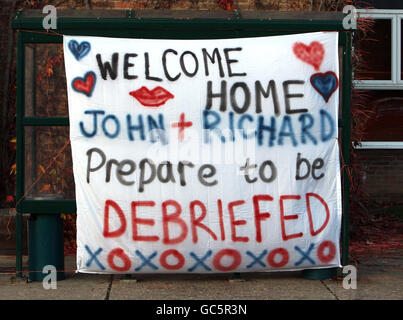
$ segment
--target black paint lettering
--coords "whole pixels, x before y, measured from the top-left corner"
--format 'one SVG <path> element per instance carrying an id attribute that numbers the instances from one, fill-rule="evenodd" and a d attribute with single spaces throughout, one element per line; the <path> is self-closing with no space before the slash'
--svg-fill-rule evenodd
<path id="1" fill-rule="evenodd" d="M 301 158 L 301 153 L 298 153 L 297 157 L 296 168 L 296 180 L 303 180 L 309 177 L 310 173 L 310 164 L 308 160 L 304 158 Z M 306 167 L 306 171 L 305 175 L 301 176 L 300 172 L 301 170 L 301 164 L 302 164 L 304 163 Z"/>
<path id="2" fill-rule="evenodd" d="M 162 79 L 157 77 L 150 76 L 150 67 L 148 51 L 144 53 L 145 65 L 145 77 L 147 80 L 158 81 L 158 82 L 162 81 Z"/>
<path id="3" fill-rule="evenodd" d="M 265 161 L 264 161 L 260 167 L 259 171 L 259 175 L 262 181 L 269 183 L 275 180 L 277 176 L 277 170 L 273 162 L 269 160 Z M 265 170 L 266 166 L 269 166 L 271 170 L 271 175 L 268 179 L 265 174 Z"/>
<path id="4" fill-rule="evenodd" d="M 271 95 L 269 94 L 272 93 L 272 99 L 274 108 L 274 112 L 276 116 L 280 116 L 280 107 L 276 86 L 276 84 L 274 80 L 270 80 L 266 90 L 264 90 L 260 82 L 261 81 L 256 81 L 255 84 L 256 107 L 256 113 L 261 113 L 262 111 L 262 101 L 261 96 L 265 97 L 263 98 L 267 98 Z"/>
<path id="5" fill-rule="evenodd" d="M 107 74 L 109 73 L 111 79 L 114 80 L 117 78 L 118 72 L 118 64 L 119 54 L 117 53 L 113 53 L 112 56 L 112 67 L 110 63 L 111 62 L 106 61 L 104 64 L 102 61 L 101 54 L 97 54 L 96 57 L 98 65 L 101 75 L 104 80 L 107 80 Z"/>
<path id="6" fill-rule="evenodd" d="M 322 168 L 323 168 L 324 164 L 324 160 L 321 158 L 316 158 L 312 164 L 312 177 L 316 180 L 318 180 L 324 177 L 324 173 L 321 173 L 318 177 L 315 172 L 318 168 L 318 170 Z"/>
<path id="7" fill-rule="evenodd" d="M 206 178 L 210 178 L 214 176 L 216 173 L 216 169 L 213 165 L 207 164 L 205 164 L 200 167 L 198 171 L 198 176 L 200 183 L 204 185 L 205 186 L 213 186 L 217 184 L 219 182 L 216 180 L 214 180 L 210 182 L 207 181 Z M 203 172 L 207 170 L 209 172 L 205 173 Z"/>
<path id="8" fill-rule="evenodd" d="M 139 184 L 139 192 L 143 192 L 144 190 L 144 185 L 150 183 L 155 179 L 156 175 L 156 169 L 154 164 L 152 160 L 148 159 L 142 159 L 139 164 L 140 173 Z M 145 177 L 146 165 L 147 163 L 149 170 L 150 168 L 150 174 L 148 178 L 146 180 Z"/>
<path id="9" fill-rule="evenodd" d="M 247 111 L 250 105 L 251 97 L 250 91 L 246 83 L 242 82 L 238 82 L 233 84 L 230 91 L 230 96 L 231 104 L 233 109 L 236 113 L 241 114 Z M 239 107 L 238 103 L 236 100 L 236 90 L 239 88 L 243 89 L 244 95 L 244 102 L 242 107 Z"/>
<path id="10" fill-rule="evenodd" d="M 250 175 L 249 170 L 251 169 L 255 169 L 257 166 L 257 164 L 249 164 L 249 158 L 247 158 L 246 163 L 244 167 L 240 167 L 240 171 L 244 171 L 245 173 L 244 172 L 245 179 L 247 183 L 253 183 L 257 181 L 257 178 L 250 178 Z"/>
<path id="11" fill-rule="evenodd" d="M 174 81 L 178 80 L 181 75 L 180 71 L 176 76 L 172 77 L 169 73 L 167 67 L 167 61 L 166 57 L 168 53 L 172 53 L 175 55 L 177 55 L 177 53 L 175 50 L 171 49 L 166 49 L 168 50 L 165 50 L 162 56 L 162 61 L 165 77 L 170 81 Z"/>
<path id="12" fill-rule="evenodd" d="M 237 48 L 228 48 L 224 49 L 224 52 L 226 60 L 227 65 L 228 75 L 229 77 L 240 76 L 246 76 L 246 73 L 233 73 L 230 65 L 239 61 L 235 59 L 230 59 L 229 54 L 229 52 L 234 51 L 240 51 L 243 49 L 239 47 Z"/>
<path id="13" fill-rule="evenodd" d="M 165 161 L 158 165 L 157 172 L 157 176 L 161 183 L 167 183 L 170 181 L 175 183 L 175 179 L 174 177 L 172 164 L 168 161 Z M 163 174 L 163 170 L 165 167 L 166 171 L 165 176 Z"/>
<path id="14" fill-rule="evenodd" d="M 208 62 L 207 60 L 208 58 L 213 65 L 216 61 L 216 57 L 217 59 L 219 69 L 219 73 L 221 78 L 225 76 L 223 68 L 221 61 L 221 56 L 218 49 L 216 47 L 213 51 L 212 55 L 209 54 L 205 48 L 202 49 L 205 69 L 205 75 L 208 76 L 209 76 Z"/>
<path id="15" fill-rule="evenodd" d="M 220 111 L 224 112 L 225 110 L 226 112 L 227 98 L 227 84 L 225 80 L 221 81 L 221 89 L 219 93 L 212 93 L 212 81 L 208 81 L 207 84 L 207 100 L 205 109 L 210 110 L 212 107 L 213 102 L 213 98 L 220 98 Z"/>
<path id="16" fill-rule="evenodd" d="M 129 186 L 134 184 L 134 181 L 128 181 L 124 180 L 123 176 L 126 176 L 131 174 L 135 171 L 136 165 L 134 161 L 130 160 L 124 160 L 120 162 L 116 171 L 117 177 L 120 183 L 126 186 Z M 126 170 L 124 170 L 124 166 L 127 165 L 130 167 Z"/>
<path id="17" fill-rule="evenodd" d="M 186 161 L 181 161 L 178 163 L 178 167 L 177 169 L 180 176 L 180 185 L 182 186 L 186 186 L 185 168 L 185 166 L 192 168 L 194 167 L 194 164 L 192 162 Z"/>
<path id="18" fill-rule="evenodd" d="M 180 58 L 180 65 L 182 70 L 185 74 L 185 75 L 189 77 L 193 77 L 197 74 L 199 65 L 198 60 L 196 56 L 193 52 L 189 51 L 184 51 L 186 52 L 183 52 Z M 195 65 L 194 70 L 193 72 L 189 72 L 186 67 L 184 60 L 185 55 L 191 55 L 194 61 Z"/>
<path id="19" fill-rule="evenodd" d="M 134 63 L 130 63 L 129 60 L 131 58 L 137 57 L 137 54 L 133 53 L 129 54 L 128 52 L 124 57 L 124 78 L 129 80 L 138 78 L 138 76 L 136 75 L 130 75 L 128 71 L 129 68 L 134 66 Z"/>
<path id="20" fill-rule="evenodd" d="M 115 164 L 117 166 L 119 165 L 119 161 L 118 161 L 115 159 L 111 159 L 107 161 L 106 166 L 106 174 L 105 181 L 106 183 L 110 182 L 111 170 L 112 165 Z"/>
<path id="21" fill-rule="evenodd" d="M 293 98 L 301 98 L 305 96 L 301 93 L 291 94 L 289 92 L 289 86 L 292 85 L 304 85 L 305 82 L 302 80 L 289 80 L 283 82 L 284 98 L 285 100 L 286 114 L 305 113 L 309 110 L 305 108 L 301 109 L 291 109 L 290 99 Z"/>
<path id="22" fill-rule="evenodd" d="M 87 172 L 86 177 L 87 183 L 90 183 L 90 172 L 94 172 L 98 170 L 105 164 L 106 158 L 106 157 L 103 151 L 97 148 L 92 148 L 88 150 L 86 154 L 88 159 L 87 162 Z M 94 167 L 91 167 L 92 154 L 95 152 L 99 154 L 101 158 L 101 163 Z"/>

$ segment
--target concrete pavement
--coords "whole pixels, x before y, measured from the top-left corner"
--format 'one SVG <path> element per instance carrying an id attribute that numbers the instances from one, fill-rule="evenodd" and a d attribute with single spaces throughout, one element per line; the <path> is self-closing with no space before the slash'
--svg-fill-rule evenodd
<path id="1" fill-rule="evenodd" d="M 0 300 L 25 300 L 29 299 L 74 300 L 191 300 L 310 300 L 403 300 L 403 250 L 379 256 L 370 256 L 361 258 L 358 267 L 358 278 L 357 289 L 345 290 L 342 285 L 342 278 L 321 281 L 303 279 L 300 272 L 260 273 L 250 273 L 242 274 L 243 282 L 230 282 L 231 275 L 222 274 L 212 275 L 136 275 L 136 280 L 129 280 L 122 276 L 86 274 L 74 273 L 75 265 L 74 257 L 66 257 L 65 262 L 66 274 L 66 279 L 58 282 L 56 290 L 45 290 L 40 282 L 28 283 L 24 280 L 18 279 L 12 274 L 14 266 L 14 256 L 0 256 Z"/>

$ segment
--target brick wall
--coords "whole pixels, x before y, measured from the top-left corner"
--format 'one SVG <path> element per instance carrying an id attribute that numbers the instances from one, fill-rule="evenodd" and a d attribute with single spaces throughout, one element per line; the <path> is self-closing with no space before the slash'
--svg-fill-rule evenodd
<path id="1" fill-rule="evenodd" d="M 403 205 L 403 150 L 357 150 L 356 152 L 359 157 L 359 162 L 364 170 L 359 181 L 363 191 L 368 193 L 370 202 L 375 206 L 392 204 Z"/>
<path id="2" fill-rule="evenodd" d="M 159 1 L 151 0 L 139 0 L 135 1 L 131 0 L 91 0 L 91 5 L 95 7 L 102 6 L 109 6 L 116 9 L 129 8 L 150 8 L 158 6 L 163 8 L 170 4 L 170 9 L 201 9 L 212 10 L 219 9 L 218 4 L 219 0 L 163 0 Z M 292 11 L 296 10 L 301 11 L 305 10 L 318 9 L 320 5 L 320 1 L 306 0 L 230 0 L 226 2 L 233 2 L 233 9 L 248 10 L 271 10 Z"/>
<path id="3" fill-rule="evenodd" d="M 67 0 L 60 3 L 59 8 L 68 7 L 81 8 L 86 8 L 90 7 L 94 9 L 106 8 L 111 9 L 143 9 L 147 8 L 160 9 L 188 9 L 211 10 L 221 9 L 218 4 L 219 0 L 80 0 Z M 304 11 L 316 10 L 319 8 L 321 1 L 316 0 L 227 0 L 227 2 L 232 3 L 232 8 L 242 10 L 261 10 Z M 52 1 L 47 2 L 52 3 Z"/>

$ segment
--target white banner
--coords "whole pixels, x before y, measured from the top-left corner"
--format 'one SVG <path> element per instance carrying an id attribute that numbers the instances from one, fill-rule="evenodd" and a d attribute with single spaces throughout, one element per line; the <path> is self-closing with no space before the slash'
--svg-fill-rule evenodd
<path id="1" fill-rule="evenodd" d="M 71 141 L 77 205 L 77 268 L 79 272 L 98 273 L 191 273 L 242 272 L 307 269 L 340 266 L 339 238 L 342 213 L 338 140 L 339 69 L 338 58 L 338 33 L 319 32 L 284 36 L 211 40 L 159 40 L 64 36 L 64 53 L 68 92 Z"/>

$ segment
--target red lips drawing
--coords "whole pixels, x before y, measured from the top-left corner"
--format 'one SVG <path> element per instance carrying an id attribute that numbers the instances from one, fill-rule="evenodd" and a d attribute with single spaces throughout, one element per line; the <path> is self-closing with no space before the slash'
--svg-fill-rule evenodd
<path id="1" fill-rule="evenodd" d="M 144 86 L 140 87 L 142 88 L 129 92 L 130 95 L 140 102 L 143 106 L 150 107 L 157 107 L 161 106 L 165 104 L 167 100 L 175 98 L 169 91 L 168 91 L 162 87 L 158 86 L 151 90 Z"/>

